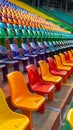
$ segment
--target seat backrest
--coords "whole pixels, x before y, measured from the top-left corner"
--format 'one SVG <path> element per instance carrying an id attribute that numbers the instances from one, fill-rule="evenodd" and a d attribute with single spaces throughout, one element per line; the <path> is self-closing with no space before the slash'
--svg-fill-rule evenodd
<path id="1" fill-rule="evenodd" d="M 8 39 L 9 38 L 14 38 L 15 36 L 14 32 L 11 28 L 7 28 Z"/>
<path id="2" fill-rule="evenodd" d="M 68 126 L 66 126 L 70 129 L 68 130 L 72 130 L 73 126 L 72 123 L 73 125 L 73 108 L 69 109 L 69 111 L 67 112 L 66 119 L 67 123 L 68 121 Z"/>
<path id="3" fill-rule="evenodd" d="M 48 42 L 44 41 L 44 44 L 46 48 L 49 48 L 49 46 Z"/>
<path id="4" fill-rule="evenodd" d="M 65 58 L 66 60 L 70 60 L 70 58 L 68 52 L 64 52 Z"/>
<path id="5" fill-rule="evenodd" d="M 62 65 L 60 57 L 61 56 L 55 55 L 54 56 L 57 66 Z"/>
<path id="6" fill-rule="evenodd" d="M 8 57 L 7 54 L 6 48 L 4 46 L 0 45 L 0 59 L 3 59 Z"/>
<path id="7" fill-rule="evenodd" d="M 49 69 L 48 63 L 44 60 L 42 60 L 37 63 L 39 63 L 42 76 L 42 77 L 47 75 L 50 74 Z"/>
<path id="8" fill-rule="evenodd" d="M 71 59 L 73 59 L 72 52 L 70 51 L 68 51 L 68 53 Z"/>
<path id="9" fill-rule="evenodd" d="M 18 29 L 18 26 L 15 24 L 13 24 L 13 28 L 16 29 Z"/>
<path id="10" fill-rule="evenodd" d="M 45 51 L 45 48 L 42 42 L 38 42 L 38 45 L 41 52 Z"/>
<path id="11" fill-rule="evenodd" d="M 54 50 L 54 48 L 52 42 L 49 41 L 49 44 L 50 50 Z"/>
<path id="12" fill-rule="evenodd" d="M 64 54 L 61 53 L 59 54 L 61 59 L 62 63 L 66 62 Z"/>
<path id="13" fill-rule="evenodd" d="M 5 29 L 1 28 L 0 29 L 0 38 L 6 38 L 6 33 Z"/>
<path id="14" fill-rule="evenodd" d="M 30 53 L 29 48 L 27 44 L 23 43 L 21 44 L 22 46 L 22 51 L 23 55 L 31 54 Z"/>
<path id="15" fill-rule="evenodd" d="M 12 28 L 12 24 L 7 23 L 7 28 L 13 29 Z"/>
<path id="16" fill-rule="evenodd" d="M 18 45 L 14 44 L 10 44 L 10 48 L 12 57 L 19 56 L 20 55 L 20 51 L 19 50 Z"/>
<path id="17" fill-rule="evenodd" d="M 6 26 L 5 23 L 1 22 L 0 23 L 0 28 L 4 28 L 5 30 Z"/>
<path id="18" fill-rule="evenodd" d="M 34 42 L 30 42 L 30 46 L 32 50 L 32 53 L 35 54 L 38 52 L 37 49 L 37 47 Z"/>
<path id="19" fill-rule="evenodd" d="M 32 85 L 34 85 L 38 82 L 40 82 L 41 78 L 40 80 L 40 76 L 37 68 L 35 65 L 31 64 L 31 65 L 26 66 L 26 71 L 27 69 L 29 79 L 30 87 L 33 89 L 34 86 Z"/>
<path id="20" fill-rule="evenodd" d="M 0 87 L 0 120 L 1 118 L 0 122 L 1 124 L 1 119 L 2 121 L 1 116 L 4 120 L 5 113 L 8 113 L 9 109 L 9 108 L 5 99 L 5 97 L 2 90 L 1 89 Z"/>
<path id="21" fill-rule="evenodd" d="M 18 102 L 20 97 L 23 95 L 25 96 L 25 98 L 22 100 L 26 100 L 26 95 L 27 96 L 29 96 L 29 92 L 30 93 L 27 86 L 25 79 L 22 73 L 18 71 L 16 71 L 9 73 L 7 76 L 7 77 L 10 89 L 11 97 L 12 102 L 14 103 L 15 101 Z"/>
<path id="22" fill-rule="evenodd" d="M 48 57 L 50 58 L 47 58 L 49 65 L 50 71 L 58 69 L 57 68 L 56 63 L 54 59 L 52 57 Z"/>

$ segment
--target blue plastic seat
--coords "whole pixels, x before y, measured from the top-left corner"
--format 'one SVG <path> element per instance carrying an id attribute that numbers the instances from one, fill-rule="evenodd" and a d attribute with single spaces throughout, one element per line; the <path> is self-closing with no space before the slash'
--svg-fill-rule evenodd
<path id="1" fill-rule="evenodd" d="M 6 29 L 6 27 L 5 23 L 1 22 L 0 23 L 0 28 Z"/>
<path id="2" fill-rule="evenodd" d="M 43 60 L 43 56 L 44 57 L 43 55 L 45 54 L 39 51 L 38 50 L 38 46 L 35 46 L 37 45 L 33 42 L 30 42 L 30 45 L 32 50 L 32 54 L 37 54 L 38 56 L 38 60 Z"/>
<path id="3" fill-rule="evenodd" d="M 12 28 L 12 24 L 7 23 L 7 28 L 13 29 Z"/>
<path id="4" fill-rule="evenodd" d="M 20 28 L 17 26 L 19 25 L 14 24 L 13 23 L 13 28 L 16 29 Z"/>
<path id="5" fill-rule="evenodd" d="M 55 53 L 55 49 L 52 43 L 52 42 L 49 41 L 49 45 L 51 53 L 51 55 L 52 57 Z"/>
<path id="6" fill-rule="evenodd" d="M 43 42 L 37 42 L 38 46 L 38 49 L 40 53 L 41 51 L 43 58 L 44 59 L 45 59 L 45 55 L 47 52 L 46 53 L 45 48 L 43 44 L 41 43 Z"/>
<path id="7" fill-rule="evenodd" d="M 22 45 L 22 52 L 24 56 L 28 56 L 31 64 L 35 64 L 37 64 L 37 59 L 36 59 L 37 55 L 38 54 L 32 54 L 30 50 L 28 45 L 24 43 Z M 36 61 L 36 63 L 35 63 L 35 59 Z"/>
<path id="8" fill-rule="evenodd" d="M 49 45 L 47 41 L 42 42 L 44 43 L 45 49 L 47 53 L 49 54 L 47 55 L 46 53 L 46 57 L 48 57 L 48 55 L 50 56 L 50 52 L 51 53 Z"/>
<path id="9" fill-rule="evenodd" d="M 6 49 L 4 46 L 0 45 L 0 62 L 1 64 L 5 64 L 7 68 L 7 65 L 13 65 L 14 66 L 14 70 L 19 70 L 19 65 L 18 65 L 18 61 L 17 60 L 13 60 L 8 57 Z M 6 70 L 7 71 L 7 70 Z M 6 72 L 7 73 L 7 72 Z"/>
<path id="10" fill-rule="evenodd" d="M 25 68 L 28 63 L 29 58 L 30 57 L 26 56 L 25 57 L 20 54 L 20 49 L 19 51 L 18 45 L 14 44 L 10 44 L 10 47 L 12 59 L 22 61 L 23 65 L 23 69 L 25 72 Z"/>

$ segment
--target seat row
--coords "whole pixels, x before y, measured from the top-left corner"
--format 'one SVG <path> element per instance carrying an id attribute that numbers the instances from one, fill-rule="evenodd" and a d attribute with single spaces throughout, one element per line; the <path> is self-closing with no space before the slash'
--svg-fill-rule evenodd
<path id="1" fill-rule="evenodd" d="M 18 61 L 22 61 L 23 65 L 23 71 L 26 71 L 25 67 L 29 64 L 33 64 L 38 65 L 38 61 L 41 60 L 46 60 L 46 58 L 48 58 L 50 53 L 49 52 L 48 50 L 47 52 L 47 56 L 44 55 L 46 54 L 44 50 L 43 52 L 42 49 L 39 51 L 36 50 L 36 46 L 34 49 L 32 47 L 32 51 L 30 51 L 28 45 L 26 44 L 22 44 L 22 51 L 23 55 L 20 54 L 20 51 L 17 45 L 15 44 L 10 44 L 11 56 L 13 60 L 11 60 L 7 54 L 6 48 L 4 46 L 0 45 L 0 63 L 2 64 L 6 64 L 6 67 L 3 67 L 3 75 L 5 71 L 5 75 L 3 76 L 4 78 L 2 79 L 6 80 L 5 76 L 6 74 L 7 72 L 8 74 L 7 66 L 13 64 L 14 66 L 14 70 L 19 70 Z M 62 65 L 66 65 L 73 66 L 71 65 L 72 63 L 72 57 L 73 59 L 72 52 L 73 54 L 72 49 L 71 51 L 65 52 L 62 54 L 60 55 L 59 53 L 61 60 L 62 63 L 63 62 L 61 65 L 62 66 L 61 69 L 65 67 Z M 60 59 L 57 59 L 57 61 L 55 58 L 57 65 L 61 63 L 57 63 L 60 61 Z M 33 45 L 31 42 L 31 46 Z M 54 55 L 53 55 L 54 57 L 56 56 Z M 57 57 L 59 56 L 57 55 L 56 55 Z M 67 62 L 69 63 L 66 63 Z M 72 70 L 73 72 L 73 69 Z"/>
<path id="2" fill-rule="evenodd" d="M 20 130 L 24 129 L 23 128 L 23 127 L 27 129 L 32 130 L 32 111 L 37 110 L 40 112 L 44 112 L 45 110 L 45 98 L 43 96 L 46 94 L 48 94 L 48 98 L 49 100 L 53 100 L 54 98 L 54 90 L 56 87 L 56 90 L 61 90 L 61 83 L 62 81 L 65 82 L 67 81 L 67 77 L 70 77 L 71 73 L 73 73 L 72 68 L 73 68 L 73 64 L 71 63 L 63 65 L 64 66 L 63 70 L 57 68 L 55 60 L 51 57 L 50 57 L 46 60 L 48 60 L 48 64 L 47 62 L 43 60 L 39 61 L 39 63 L 41 71 L 42 79 L 41 78 L 38 70 L 36 66 L 32 64 L 27 66 L 26 68 L 28 73 L 30 88 L 33 92 L 36 92 L 36 95 L 29 92 L 28 88 L 25 81 L 23 74 L 20 72 L 16 71 L 8 74 L 7 77 L 10 89 L 11 97 L 12 104 L 17 108 L 21 109 L 24 115 L 27 115 L 25 116 L 19 115 L 14 113 L 10 111 L 5 102 L 5 100 L 1 91 L 0 89 L 0 98 L 3 105 L 3 108 L 1 106 L 0 110 L 1 108 L 2 117 L 1 115 L 1 119 L 7 116 L 9 118 L 4 118 L 7 120 L 3 120 L 3 122 L 0 126 L 2 129 L 6 127 L 6 130 L 11 129 L 10 126 L 11 122 L 13 125 L 12 124 L 12 129 L 14 128 L 16 129 L 15 125 L 16 126 L 20 128 Z M 56 59 L 61 56 L 63 58 L 64 58 L 63 55 L 65 54 L 60 54 L 60 56 L 56 55 L 55 56 Z M 17 117 L 17 123 L 15 120 Z M 49 67 L 48 65 L 49 62 Z M 5 108 L 4 106 L 5 103 Z M 3 109 L 3 111 L 3 114 L 2 111 Z M 3 115 L 4 112 L 4 117 Z M 11 119 L 12 116 L 12 121 Z M 50 67 L 50 71 L 49 70 Z M 51 71 L 51 73 L 49 72 Z M 14 119 L 14 123 L 13 121 Z M 20 124 L 19 122 L 20 120 Z M 24 120 L 24 124 L 23 122 Z M 40 95 L 37 95 L 38 94 Z M 7 123 L 8 122 L 10 123 Z"/>

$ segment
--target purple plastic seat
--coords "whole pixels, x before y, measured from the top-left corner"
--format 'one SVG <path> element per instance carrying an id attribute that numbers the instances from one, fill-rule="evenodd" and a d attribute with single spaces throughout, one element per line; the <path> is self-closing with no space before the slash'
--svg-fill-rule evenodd
<path id="1" fill-rule="evenodd" d="M 44 53 L 38 50 L 38 48 L 34 42 L 30 42 L 30 44 L 32 51 L 33 54 L 37 54 L 38 56 L 38 60 L 43 60 L 44 58 Z"/>
<path id="2" fill-rule="evenodd" d="M 14 67 L 15 72 L 16 70 L 20 70 L 19 69 L 18 61 L 17 60 L 13 60 L 8 57 L 6 49 L 4 46 L 0 45 L 0 64 L 5 64 L 7 66 L 5 68 L 7 69 L 3 70 L 7 72 L 4 73 L 8 73 L 7 68 L 8 64 L 9 65 L 13 65 Z"/>
<path id="3" fill-rule="evenodd" d="M 28 45 L 24 43 L 22 45 L 22 51 L 24 56 L 28 56 L 31 64 L 33 64 L 37 64 L 37 60 L 36 59 L 37 55 L 38 54 L 33 54 L 31 53 Z M 35 63 L 35 59 L 36 61 L 36 63 Z"/>
<path id="4" fill-rule="evenodd" d="M 20 54 L 20 49 L 19 51 L 18 45 L 14 44 L 10 44 L 10 47 L 12 59 L 22 61 L 23 65 L 23 71 L 27 70 L 25 68 L 25 67 L 28 63 L 29 57 L 26 57 L 25 55 L 25 57 Z"/>

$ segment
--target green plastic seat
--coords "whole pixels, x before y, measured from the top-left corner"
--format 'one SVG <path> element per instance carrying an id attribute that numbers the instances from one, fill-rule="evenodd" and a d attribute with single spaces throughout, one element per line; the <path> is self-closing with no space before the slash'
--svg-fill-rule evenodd
<path id="1" fill-rule="evenodd" d="M 33 34 L 31 30 L 27 30 L 28 33 L 27 38 L 32 38 L 33 36 Z"/>
<path id="2" fill-rule="evenodd" d="M 16 38 L 18 38 L 22 37 L 22 35 L 19 29 L 13 29 L 15 30 L 15 34 Z"/>
<path id="3" fill-rule="evenodd" d="M 37 34 L 35 30 L 32 30 L 33 36 L 31 37 L 36 38 L 37 38 Z"/>
<path id="4" fill-rule="evenodd" d="M 0 38 L 6 38 L 6 31 L 4 29 L 0 28 Z"/>
<path id="5" fill-rule="evenodd" d="M 8 28 L 7 29 L 8 38 L 14 38 L 15 36 L 14 31 L 12 29 Z"/>
<path id="6" fill-rule="evenodd" d="M 6 37 L 6 31 L 4 29 L 0 28 L 0 41 L 2 44 L 2 45 L 6 47 L 5 39 Z"/>
<path id="7" fill-rule="evenodd" d="M 28 32 L 27 34 L 27 30 L 22 29 L 22 34 L 23 38 L 27 38 Z"/>

